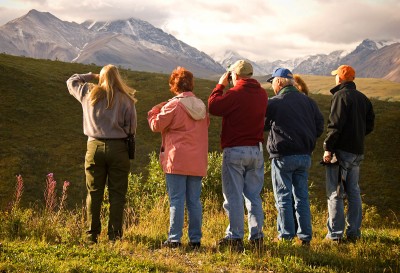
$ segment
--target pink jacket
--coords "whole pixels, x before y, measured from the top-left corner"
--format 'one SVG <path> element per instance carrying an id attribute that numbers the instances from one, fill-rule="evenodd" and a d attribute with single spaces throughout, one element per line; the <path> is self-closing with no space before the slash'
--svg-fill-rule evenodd
<path id="1" fill-rule="evenodd" d="M 207 172 L 208 146 L 208 135 L 209 117 L 207 113 L 205 104 L 191 92 L 183 92 L 168 101 L 161 109 L 154 107 L 148 112 L 148 121 L 150 128 L 153 132 L 161 132 L 162 136 L 162 146 L 160 152 L 160 162 L 164 173 L 197 176 L 206 176 Z"/>

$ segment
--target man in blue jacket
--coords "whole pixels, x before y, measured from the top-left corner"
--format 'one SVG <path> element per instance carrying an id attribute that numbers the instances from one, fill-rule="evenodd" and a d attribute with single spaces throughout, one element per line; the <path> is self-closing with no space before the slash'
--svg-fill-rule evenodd
<path id="1" fill-rule="evenodd" d="M 365 95 L 356 90 L 356 86 L 353 81 L 355 78 L 355 71 L 351 66 L 345 65 L 341 65 L 337 70 L 333 70 L 331 74 L 335 76 L 336 86 L 330 90 L 333 95 L 327 129 L 327 135 L 323 147 L 325 151 L 323 156 L 323 160 L 326 165 L 326 187 L 328 202 L 328 209 L 329 215 L 327 224 L 328 230 L 327 239 L 340 242 L 344 235 L 346 225 L 343 200 L 346 195 L 348 200 L 347 225 L 346 233 L 348 241 L 355 241 L 360 238 L 361 234 L 362 210 L 362 203 L 358 181 L 359 181 L 359 167 L 361 162 L 364 158 L 364 140 L 366 135 L 373 131 L 375 116 L 371 102 Z M 339 164 L 330 164 L 333 160 L 337 160 Z"/>
<path id="2" fill-rule="evenodd" d="M 269 131 L 267 146 L 271 161 L 271 174 L 276 207 L 278 211 L 277 223 L 278 235 L 278 240 L 291 240 L 297 235 L 303 245 L 309 245 L 312 238 L 311 216 L 308 193 L 308 170 L 311 165 L 311 155 L 316 143 L 316 139 L 322 134 L 324 127 L 323 117 L 315 101 L 302 93 L 294 86 L 295 82 L 290 70 L 283 68 L 278 68 L 267 81 L 271 83 L 276 96 L 270 99 L 266 115 L 265 129 Z M 296 219 L 298 224 L 297 230 L 295 230 L 295 223 Z M 295 210 L 295 221 L 293 210 Z"/>

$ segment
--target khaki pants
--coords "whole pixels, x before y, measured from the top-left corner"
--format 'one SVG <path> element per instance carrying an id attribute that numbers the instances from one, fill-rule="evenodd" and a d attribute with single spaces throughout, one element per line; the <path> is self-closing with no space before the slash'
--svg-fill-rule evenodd
<path id="1" fill-rule="evenodd" d="M 127 145 L 123 139 L 115 140 L 93 140 L 87 142 L 87 150 L 85 158 L 85 168 L 87 192 L 87 197 L 86 201 L 87 209 L 88 234 L 97 238 L 101 231 L 100 213 L 102 204 L 105 186 L 107 183 L 109 194 L 110 211 L 109 214 L 108 233 L 109 239 L 112 240 L 122 237 L 122 232 L 123 214 L 128 184 L 128 176 L 130 168 L 130 162 L 128 156 Z"/>

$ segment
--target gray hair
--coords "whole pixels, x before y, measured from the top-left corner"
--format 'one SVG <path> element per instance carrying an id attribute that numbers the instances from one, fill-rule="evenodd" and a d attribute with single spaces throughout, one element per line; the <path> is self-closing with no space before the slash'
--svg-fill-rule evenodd
<path id="1" fill-rule="evenodd" d="M 275 77 L 278 78 L 281 80 L 282 84 L 281 86 L 284 87 L 290 85 L 294 85 L 295 83 L 295 81 L 292 77 L 292 79 L 280 77 Z"/>

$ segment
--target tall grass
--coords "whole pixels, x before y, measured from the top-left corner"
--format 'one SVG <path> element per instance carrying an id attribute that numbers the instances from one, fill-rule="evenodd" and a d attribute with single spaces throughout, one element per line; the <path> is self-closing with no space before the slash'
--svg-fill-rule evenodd
<path id="1" fill-rule="evenodd" d="M 262 195 L 265 218 L 265 245 L 259 249 L 254 249 L 245 241 L 245 253 L 237 253 L 218 249 L 217 242 L 223 236 L 228 220 L 222 208 L 220 171 L 222 158 L 221 153 L 209 153 L 208 175 L 203 179 L 202 198 L 203 208 L 203 237 L 201 250 L 193 251 L 188 248 L 187 221 L 184 228 L 183 247 L 175 250 L 160 248 L 167 236 L 169 221 L 169 205 L 165 190 L 165 179 L 158 163 L 156 153 L 151 153 L 147 168 L 150 174 L 146 179 L 140 174 L 130 174 L 125 215 L 124 239 L 113 244 L 109 244 L 106 229 L 100 234 L 99 242 L 96 246 L 87 245 L 83 239 L 86 228 L 84 206 L 70 210 L 64 208 L 63 204 L 67 198 L 68 184 L 64 183 L 60 198 L 52 190 L 55 179 L 53 174 L 46 176 L 46 194 L 51 193 L 49 198 L 45 199 L 41 207 L 38 203 L 34 208 L 23 209 L 18 206 L 18 198 L 22 198 L 23 180 L 21 176 L 17 177 L 15 194 L 11 202 L 12 206 L 0 213 L 0 272 L 399 272 L 400 236 L 399 223 L 394 223 L 379 215 L 374 207 L 364 205 L 364 219 L 361 240 L 354 244 L 332 244 L 323 240 L 326 233 L 326 210 L 322 210 L 311 201 L 311 206 L 313 229 L 313 239 L 310 247 L 303 247 L 293 242 L 276 243 L 271 240 L 276 236 L 276 211 L 272 192 L 266 188 Z M 108 218 L 105 208 L 102 215 L 103 227 Z M 268 163 L 266 169 L 266 183 L 270 183 Z M 106 194 L 103 207 L 108 206 Z"/>
<path id="2" fill-rule="evenodd" d="M 65 82 L 72 73 L 99 72 L 101 68 L 97 66 L 46 60 L 41 60 L 0 54 L 0 208 L 7 207 L 9 203 L 9 196 L 13 196 L 15 176 L 20 173 L 25 180 L 24 195 L 20 202 L 21 207 L 35 206 L 38 201 L 43 202 L 45 185 L 42 178 L 51 173 L 55 173 L 59 181 L 70 180 L 69 195 L 64 206 L 71 209 L 81 205 L 85 198 L 84 156 L 87 138 L 83 135 L 81 106 L 68 92 Z M 360 185 L 364 202 L 368 205 L 375 207 L 382 216 L 390 216 L 395 220 L 400 211 L 396 193 L 400 192 L 399 174 L 400 168 L 400 138 L 396 137 L 400 134 L 400 102 L 381 101 L 386 94 L 396 93 L 400 95 L 400 84 L 377 79 L 355 79 L 361 91 L 372 89 L 381 100 L 372 99 L 376 114 L 376 129 L 366 138 L 365 160 L 361 167 L 361 180 Z M 148 73 L 121 69 L 121 73 L 130 85 L 138 90 L 137 97 L 138 128 L 137 133 L 137 157 L 131 165 L 132 174 L 141 174 L 141 180 L 150 181 L 148 167 L 151 159 L 148 155 L 159 150 L 160 134 L 155 134 L 150 130 L 146 119 L 148 110 L 154 105 L 171 97 L 168 84 L 168 75 L 156 73 Z M 325 179 L 324 169 L 318 163 L 323 153 L 322 149 L 323 135 L 318 141 L 312 157 L 313 164 L 310 170 L 311 197 L 316 205 L 322 210 L 326 208 L 324 183 Z M 333 84 L 333 77 L 303 75 L 311 90 L 311 95 L 327 119 L 331 96 L 319 94 L 328 94 Z M 221 118 L 211 116 L 209 131 L 209 152 L 218 156 L 220 149 Z M 195 78 L 195 94 L 206 102 L 211 90 L 215 87 L 216 81 Z M 220 188 L 215 185 L 212 173 L 204 184 L 205 188 L 214 187 L 213 191 L 204 191 L 221 200 Z M 264 82 L 265 78 L 259 78 L 271 97 L 272 95 L 271 85 Z M 61 194 L 63 183 L 57 183 L 55 190 Z M 271 184 L 267 182 L 266 189 L 271 190 Z M 218 177 L 218 169 L 213 176 Z M 269 155 L 265 152 L 266 162 Z"/>

